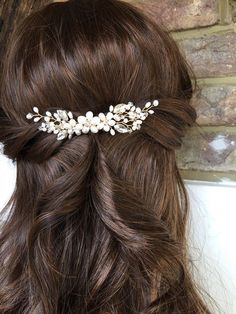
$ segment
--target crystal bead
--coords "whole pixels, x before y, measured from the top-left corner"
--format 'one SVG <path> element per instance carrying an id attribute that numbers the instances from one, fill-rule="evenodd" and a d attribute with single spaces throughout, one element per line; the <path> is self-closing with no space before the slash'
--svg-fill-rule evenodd
<path id="1" fill-rule="evenodd" d="M 121 133 L 125 133 L 129 132 L 129 129 L 123 125 L 121 124 L 117 124 L 114 126 L 115 130 L 116 130 Z"/>
<path id="2" fill-rule="evenodd" d="M 57 140 L 62 140 L 66 137 L 66 133 L 64 132 L 59 132 L 57 136 Z"/>

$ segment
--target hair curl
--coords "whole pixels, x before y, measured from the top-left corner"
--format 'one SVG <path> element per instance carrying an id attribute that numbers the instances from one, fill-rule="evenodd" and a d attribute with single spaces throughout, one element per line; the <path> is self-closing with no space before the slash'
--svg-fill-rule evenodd
<path id="1" fill-rule="evenodd" d="M 175 149 L 180 148 L 185 131 L 195 123 L 197 112 L 189 105 L 193 90 L 189 68 L 175 43 L 168 33 L 132 5 L 121 1 L 109 0 L 75 0 L 62 3 L 52 3 L 27 17 L 15 30 L 5 58 L 1 84 L 0 140 L 4 145 L 4 153 L 17 164 L 17 177 L 15 191 L 8 205 L 9 214 L 1 230 L 0 241 L 0 313 L 57 314 L 62 313 L 99 314 L 210 313 L 191 277 L 189 259 L 186 248 L 186 225 L 188 213 L 188 196 L 176 164 Z M 150 99 L 159 99 L 160 104 L 156 112 L 144 121 L 140 130 L 129 134 L 117 134 L 113 137 L 104 132 L 75 136 L 70 140 L 57 141 L 54 134 L 46 134 L 37 130 L 37 124 L 26 121 L 25 116 L 35 104 L 41 112 L 55 108 L 69 110 L 77 114 L 83 114 L 90 109 L 95 113 L 106 111 L 109 105 L 132 101 L 136 104 L 141 104 Z"/>

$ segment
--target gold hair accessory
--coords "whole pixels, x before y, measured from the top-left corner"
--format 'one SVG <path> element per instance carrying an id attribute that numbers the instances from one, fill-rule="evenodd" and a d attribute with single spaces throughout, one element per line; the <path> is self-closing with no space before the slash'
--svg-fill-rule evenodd
<path id="1" fill-rule="evenodd" d="M 153 114 L 155 112 L 151 109 L 158 106 L 159 102 L 157 99 L 152 102 L 147 102 L 143 108 L 137 107 L 131 102 L 127 104 L 119 104 L 115 106 L 110 105 L 108 114 L 99 113 L 98 116 L 94 116 L 93 111 L 88 111 L 84 116 L 80 115 L 76 119 L 71 111 L 57 110 L 54 114 L 46 110 L 45 116 L 40 114 L 38 107 L 33 107 L 33 113 L 28 113 L 26 116 L 27 119 L 31 119 L 35 122 L 43 121 L 38 128 L 41 131 L 57 134 L 57 140 L 62 140 L 67 138 L 71 139 L 73 134 L 79 135 L 86 134 L 90 131 L 95 134 L 100 130 L 104 130 L 114 136 L 116 131 L 120 133 L 130 133 L 141 128 L 142 121 L 146 119 L 149 114 Z"/>

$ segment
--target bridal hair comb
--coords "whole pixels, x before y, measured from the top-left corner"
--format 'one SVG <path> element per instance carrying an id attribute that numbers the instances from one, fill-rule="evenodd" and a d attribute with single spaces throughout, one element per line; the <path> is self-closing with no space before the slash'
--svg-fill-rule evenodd
<path id="1" fill-rule="evenodd" d="M 62 140 L 66 138 L 71 139 L 73 134 L 79 135 L 88 133 L 90 131 L 95 134 L 100 130 L 104 130 L 114 136 L 116 131 L 120 133 L 130 133 L 141 128 L 142 121 L 146 119 L 149 114 L 153 114 L 155 112 L 151 109 L 159 105 L 159 100 L 155 100 L 152 102 L 147 102 L 143 108 L 137 107 L 131 102 L 124 104 L 122 103 L 115 106 L 110 105 L 108 114 L 100 113 L 95 117 L 92 111 L 88 111 L 85 116 L 81 115 L 76 118 L 71 111 L 61 110 L 57 110 L 54 114 L 47 110 L 44 116 L 40 114 L 38 107 L 33 107 L 33 113 L 28 113 L 26 116 L 27 119 L 33 119 L 34 122 L 42 121 L 38 129 L 44 132 L 57 134 L 57 140 Z"/>

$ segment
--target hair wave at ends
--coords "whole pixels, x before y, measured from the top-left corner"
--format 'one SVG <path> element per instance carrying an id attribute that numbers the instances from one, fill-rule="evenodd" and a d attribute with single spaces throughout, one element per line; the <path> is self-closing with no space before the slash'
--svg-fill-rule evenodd
<path id="1" fill-rule="evenodd" d="M 188 197 L 175 161 L 175 149 L 180 148 L 185 131 L 195 123 L 196 113 L 189 103 L 192 95 L 192 86 L 189 74 L 189 69 L 172 38 L 149 18 L 128 3 L 112 0 L 82 0 L 60 3 L 53 3 L 28 16 L 15 31 L 5 59 L 1 85 L 0 138 L 4 145 L 4 153 L 17 163 L 17 178 L 15 191 L 9 204 L 10 210 L 8 217 L 1 229 L 0 244 L 0 313 L 44 314 L 75 313 L 85 314 L 180 313 L 210 313 L 191 277 L 189 267 L 189 259 L 186 248 L 186 226 L 188 210 Z M 117 134 L 113 137 L 104 132 L 75 136 L 71 140 L 57 141 L 54 134 L 46 134 L 37 130 L 37 124 L 26 121 L 25 116 L 35 104 L 41 111 L 64 109 L 80 115 L 91 109 L 95 114 L 106 111 L 110 105 L 131 101 L 140 106 L 149 99 L 159 99 L 160 103 L 157 110 L 143 122 L 141 129 L 130 134 Z"/>

